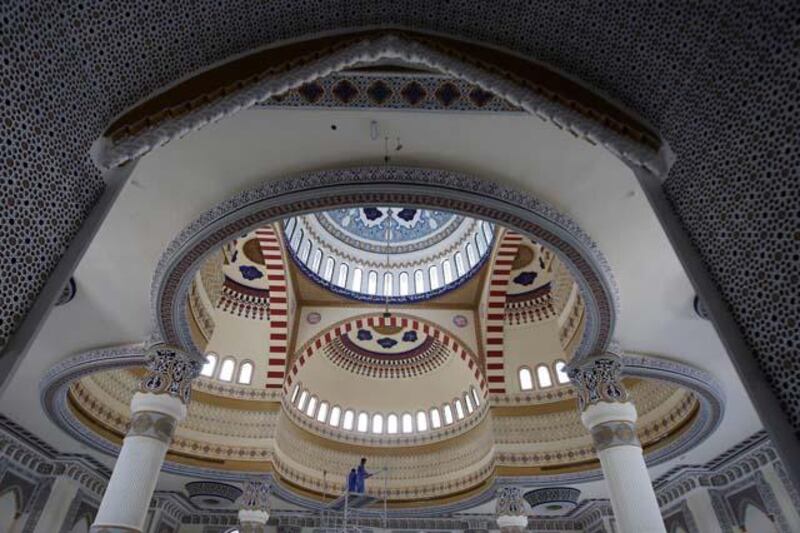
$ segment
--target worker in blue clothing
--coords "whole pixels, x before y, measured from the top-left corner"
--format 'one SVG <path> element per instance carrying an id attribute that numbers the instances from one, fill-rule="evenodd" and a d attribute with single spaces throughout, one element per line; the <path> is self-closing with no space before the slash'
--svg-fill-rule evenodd
<path id="1" fill-rule="evenodd" d="M 355 493 L 357 489 L 357 473 L 355 468 L 352 468 L 348 476 L 347 481 L 348 492 Z"/>
<path id="2" fill-rule="evenodd" d="M 365 479 L 370 477 L 374 474 L 367 472 L 365 467 L 367 459 L 362 457 L 359 465 L 357 471 L 357 480 L 356 492 L 363 494 L 365 490 Z"/>

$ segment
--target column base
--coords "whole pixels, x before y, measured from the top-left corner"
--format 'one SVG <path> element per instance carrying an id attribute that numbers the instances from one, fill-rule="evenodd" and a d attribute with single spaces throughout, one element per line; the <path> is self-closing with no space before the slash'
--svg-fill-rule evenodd
<path id="1" fill-rule="evenodd" d="M 497 517 L 496 521 L 501 530 L 505 531 L 508 528 L 518 528 L 525 529 L 528 524 L 528 517 L 523 515 L 502 515 Z"/>

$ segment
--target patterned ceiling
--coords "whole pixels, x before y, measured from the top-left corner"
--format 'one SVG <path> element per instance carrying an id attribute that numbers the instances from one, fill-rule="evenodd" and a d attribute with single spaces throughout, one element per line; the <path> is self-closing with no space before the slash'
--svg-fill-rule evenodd
<path id="1" fill-rule="evenodd" d="M 796 59 L 800 32 L 800 4 L 791 0 L 755 3 L 638 2 L 612 7 L 599 2 L 539 2 L 527 5 L 499 1 L 476 8 L 474 2 L 458 1 L 433 4 L 411 1 L 373 2 L 356 7 L 350 2 L 335 2 L 322 9 L 304 2 L 196 2 L 189 8 L 174 2 L 142 2 L 121 6 L 110 3 L 31 2 L 16 0 L 0 5 L 4 73 L 0 128 L 3 145 L 0 193 L 3 203 L 0 262 L 3 306 L 0 315 L 0 346 L 4 346 L 27 312 L 47 278 L 103 190 L 103 180 L 88 158 L 91 143 L 115 115 L 163 86 L 216 61 L 274 41 L 337 28 L 394 24 L 445 33 L 506 47 L 557 66 L 640 113 L 663 135 L 677 158 L 663 187 L 685 228 L 699 250 L 795 429 L 800 430 L 798 331 L 800 300 L 796 298 L 800 244 L 797 211 L 800 148 L 797 133 L 800 108 L 796 103 L 800 64 Z M 770 282 L 767 290 L 753 291 L 753 276 Z"/>

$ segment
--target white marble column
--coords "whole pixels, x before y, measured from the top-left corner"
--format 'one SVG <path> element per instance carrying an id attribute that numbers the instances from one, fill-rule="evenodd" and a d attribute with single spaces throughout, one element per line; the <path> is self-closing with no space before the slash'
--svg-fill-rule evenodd
<path id="1" fill-rule="evenodd" d="M 496 498 L 496 520 L 501 533 L 521 533 L 527 528 L 528 522 L 528 517 L 522 492 L 518 487 L 502 487 L 497 491 Z"/>
<path id="2" fill-rule="evenodd" d="M 202 363 L 185 352 L 163 345 L 158 345 L 147 352 L 147 372 L 131 402 L 131 418 L 129 430 L 125 438 L 91 531 L 93 533 L 140 533 L 144 527 L 149 506 L 166 453 L 177 425 L 186 417 L 192 381 L 199 373 Z"/>
<path id="3" fill-rule="evenodd" d="M 636 435 L 635 424 L 637 417 L 635 406 L 628 400 L 628 396 L 620 380 L 621 362 L 617 354 L 607 353 L 588 359 L 570 370 L 570 376 L 578 394 L 582 422 L 591 433 L 608 487 L 616 521 L 621 533 L 666 533 L 663 521 L 649 474 L 644 460 L 641 446 Z"/>
<path id="4" fill-rule="evenodd" d="M 267 482 L 260 480 L 249 480 L 245 483 L 240 501 L 240 508 L 238 513 L 239 523 L 239 533 L 265 533 L 269 514 L 268 500 L 269 496 L 269 486 Z"/>

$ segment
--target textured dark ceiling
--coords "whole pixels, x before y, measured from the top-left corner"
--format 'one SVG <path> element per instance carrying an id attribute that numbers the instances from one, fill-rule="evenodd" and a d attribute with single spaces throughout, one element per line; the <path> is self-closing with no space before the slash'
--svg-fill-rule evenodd
<path id="1" fill-rule="evenodd" d="M 1 132 L 0 347 L 7 341 L 102 190 L 104 183 L 87 156 L 91 143 L 116 114 L 162 86 L 211 63 L 276 40 L 326 30 L 382 24 L 437 31 L 507 47 L 557 67 L 613 97 L 648 119 L 669 143 L 678 157 L 664 188 L 730 306 L 795 429 L 800 429 L 800 297 L 800 186 L 800 101 L 800 1 L 600 2 L 558 0 L 538 2 L 410 1 L 200 1 L 76 2 L 14 0 L 1 3 L 0 50 Z"/>

